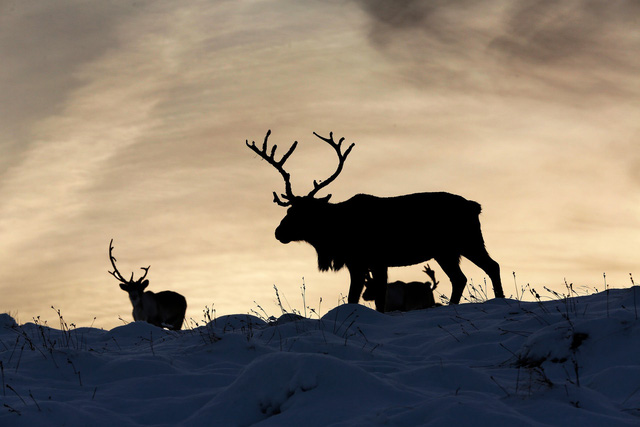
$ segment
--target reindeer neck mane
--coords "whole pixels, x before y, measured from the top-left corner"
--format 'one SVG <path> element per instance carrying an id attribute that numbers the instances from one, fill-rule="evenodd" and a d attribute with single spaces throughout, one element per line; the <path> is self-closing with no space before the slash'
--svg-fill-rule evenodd
<path id="1" fill-rule="evenodd" d="M 314 238 L 307 239 L 307 242 L 315 248 L 317 254 L 318 264 L 318 269 L 321 271 L 326 271 L 330 270 L 337 271 L 341 269 L 345 266 L 345 258 L 340 243 L 329 237 L 331 233 L 322 231 Z"/>

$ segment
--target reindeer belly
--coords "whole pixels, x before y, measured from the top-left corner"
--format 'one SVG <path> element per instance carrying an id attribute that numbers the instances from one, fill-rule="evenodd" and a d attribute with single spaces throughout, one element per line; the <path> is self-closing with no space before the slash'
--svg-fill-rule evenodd
<path id="1" fill-rule="evenodd" d="M 395 247 L 375 248 L 369 252 L 366 263 L 370 265 L 383 265 L 389 267 L 400 267 L 418 264 L 429 260 L 433 258 L 432 252 L 420 245 L 415 244 L 410 246 L 400 245 Z"/>
<path id="2" fill-rule="evenodd" d="M 389 267 L 400 267 L 413 265 L 418 264 L 422 262 L 428 261 L 434 257 L 427 254 L 420 254 L 417 250 L 412 254 L 416 256 L 414 256 L 410 253 L 393 254 L 386 259 L 383 263 Z"/>
<path id="3" fill-rule="evenodd" d="M 361 234 L 357 244 L 358 248 L 354 247 L 353 250 L 362 254 L 366 264 L 385 265 L 391 267 L 409 266 L 430 260 L 438 253 L 453 250 L 450 239 L 444 238 L 438 233 L 426 227 L 421 229 L 415 225 L 409 229 L 406 225 L 399 225 L 386 229 L 369 224 L 368 230 L 375 230 Z"/>

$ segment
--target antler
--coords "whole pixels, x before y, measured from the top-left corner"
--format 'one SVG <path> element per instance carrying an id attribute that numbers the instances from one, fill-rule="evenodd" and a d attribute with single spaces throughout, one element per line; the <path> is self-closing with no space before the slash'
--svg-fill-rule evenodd
<path id="1" fill-rule="evenodd" d="M 112 242 L 113 244 L 113 239 L 111 239 L 109 247 L 109 255 L 111 263 L 115 271 L 108 271 L 108 273 L 115 277 L 119 281 L 122 283 L 129 283 L 133 282 L 134 273 L 132 271 L 131 279 L 127 281 L 121 274 L 118 270 L 115 264 L 117 261 L 112 254 L 113 247 Z M 144 275 L 135 282 L 141 283 L 145 278 L 149 270 L 150 266 L 146 267 L 141 267 L 141 269 L 145 271 Z"/>
<path id="2" fill-rule="evenodd" d="M 326 142 L 334 148 L 338 156 L 339 162 L 338 166 L 336 170 L 330 177 L 323 181 L 319 183 L 314 180 L 314 189 L 307 195 L 312 197 L 320 190 L 328 185 L 336 179 L 343 169 L 344 163 L 347 157 L 351 151 L 355 144 L 353 143 L 348 147 L 344 153 L 341 152 L 341 146 L 345 138 L 343 137 L 336 143 L 333 138 L 333 132 L 330 132 L 329 138 L 322 137 L 315 132 L 312 132 L 315 136 Z M 326 197 L 327 201 L 331 196 L 330 194 Z"/>
<path id="3" fill-rule="evenodd" d="M 282 176 L 285 182 L 285 193 L 280 195 L 286 201 L 284 202 L 280 199 L 275 191 L 273 192 L 274 198 L 274 202 L 283 207 L 290 206 L 292 201 L 296 197 L 292 192 L 290 180 L 290 174 L 284 170 L 283 165 L 295 149 L 298 143 L 296 140 L 288 151 L 283 156 L 280 161 L 276 161 L 274 157 L 278 145 L 273 145 L 270 154 L 267 154 L 267 144 L 268 138 L 271 134 L 271 130 L 268 130 L 263 143 L 261 151 L 256 145 L 254 140 L 250 145 L 247 139 L 246 141 L 246 145 L 275 168 Z"/>
<path id="4" fill-rule="evenodd" d="M 431 288 L 431 290 L 434 290 L 437 286 L 439 282 L 437 282 L 435 278 L 435 274 L 434 270 L 431 269 L 428 264 L 424 267 L 424 271 L 431 279 L 433 284 Z"/>

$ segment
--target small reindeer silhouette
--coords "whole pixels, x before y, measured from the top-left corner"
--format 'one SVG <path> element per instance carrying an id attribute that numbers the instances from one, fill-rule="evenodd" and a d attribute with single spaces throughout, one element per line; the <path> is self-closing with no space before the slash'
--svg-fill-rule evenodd
<path id="1" fill-rule="evenodd" d="M 365 281 L 366 288 L 362 296 L 363 299 L 369 301 L 375 300 L 377 289 L 381 286 L 386 286 L 385 312 L 394 311 L 409 311 L 433 307 L 437 305 L 433 293 L 439 282 L 435 278 L 435 273 L 427 264 L 423 270 L 430 278 L 432 282 L 407 282 L 398 281 L 386 284 L 376 282 L 368 271 Z"/>
<path id="2" fill-rule="evenodd" d="M 109 255 L 114 271 L 107 271 L 120 282 L 120 288 L 128 293 L 131 302 L 133 306 L 133 310 L 132 314 L 135 321 L 144 321 L 154 325 L 172 330 L 180 330 L 183 323 L 187 306 L 186 299 L 181 295 L 172 291 L 165 291 L 157 293 L 150 291 L 143 291 L 149 284 L 149 280 L 145 279 L 150 267 L 141 267 L 145 274 L 140 278 L 136 280 L 133 279 L 134 274 L 132 272 L 130 280 L 126 280 L 118 270 L 115 264 L 117 259 L 112 255 L 113 245 L 113 238 L 109 247 Z"/>

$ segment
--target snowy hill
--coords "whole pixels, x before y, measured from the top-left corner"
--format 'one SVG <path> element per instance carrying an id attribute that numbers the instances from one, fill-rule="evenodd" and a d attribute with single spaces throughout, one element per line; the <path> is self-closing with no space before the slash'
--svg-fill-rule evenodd
<path id="1" fill-rule="evenodd" d="M 3 386 L 0 392 L 0 426 L 136 426 L 140 425 L 233 426 L 423 426 L 512 426 L 640 426 L 640 288 L 633 288 L 541 302 L 522 302 L 509 299 L 441 307 L 405 313 L 382 314 L 361 305 L 342 305 L 313 320 L 288 314 L 271 323 L 250 315 L 224 316 L 203 326 L 172 333 L 142 322 L 132 323 L 106 331 L 93 328 L 70 328 L 61 319 L 61 330 L 48 327 L 40 321 L 19 325 L 7 314 L 0 315 L 0 358 Z"/>

